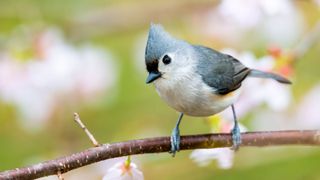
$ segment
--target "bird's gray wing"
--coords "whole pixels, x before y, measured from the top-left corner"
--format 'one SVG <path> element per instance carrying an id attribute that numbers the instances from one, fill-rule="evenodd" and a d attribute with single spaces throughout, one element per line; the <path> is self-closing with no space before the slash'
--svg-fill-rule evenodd
<path id="1" fill-rule="evenodd" d="M 197 54 L 198 61 L 197 70 L 200 75 L 205 83 L 211 87 L 212 87 L 216 90 L 213 92 L 223 95 L 233 91 L 237 89 L 241 86 L 241 82 L 245 79 L 250 72 L 250 69 L 246 67 L 242 64 L 236 59 L 229 55 L 223 54 L 212 49 L 202 46 L 194 46 L 195 50 Z"/>

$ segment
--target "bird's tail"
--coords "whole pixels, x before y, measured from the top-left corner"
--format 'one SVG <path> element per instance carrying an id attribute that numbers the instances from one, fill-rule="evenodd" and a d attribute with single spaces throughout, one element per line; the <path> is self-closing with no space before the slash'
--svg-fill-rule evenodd
<path id="1" fill-rule="evenodd" d="M 279 75 L 273 73 L 260 71 L 260 70 L 251 69 L 250 73 L 249 74 L 250 77 L 264 78 L 268 78 L 273 79 L 281 83 L 288 84 L 292 84 L 290 83 L 292 82 L 287 79 Z"/>

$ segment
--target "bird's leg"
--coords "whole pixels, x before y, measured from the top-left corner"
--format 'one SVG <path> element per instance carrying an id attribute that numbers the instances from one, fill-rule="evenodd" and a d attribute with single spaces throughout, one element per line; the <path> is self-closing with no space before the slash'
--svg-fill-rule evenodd
<path id="1" fill-rule="evenodd" d="M 180 115 L 178 119 L 175 127 L 172 131 L 171 137 L 170 141 L 171 139 L 171 149 L 170 154 L 171 152 L 173 157 L 174 157 L 176 152 L 178 152 L 180 149 L 180 134 L 179 127 L 181 120 L 183 116 L 183 113 L 180 113 Z"/>
<path id="2" fill-rule="evenodd" d="M 233 104 L 231 105 L 234 119 L 234 126 L 231 132 L 232 136 L 233 145 L 232 148 L 234 150 L 238 150 L 241 143 L 241 137 L 240 130 L 237 120 L 235 109 Z"/>

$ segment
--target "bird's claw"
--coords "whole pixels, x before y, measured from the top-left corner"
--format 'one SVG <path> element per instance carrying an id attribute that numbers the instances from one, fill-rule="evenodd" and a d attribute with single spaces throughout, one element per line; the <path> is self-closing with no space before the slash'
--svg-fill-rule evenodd
<path id="1" fill-rule="evenodd" d="M 175 127 L 177 128 L 174 128 L 172 132 L 170 142 L 171 140 L 171 148 L 170 152 L 174 158 L 175 155 L 177 151 L 178 153 L 180 149 L 180 133 L 179 128 Z"/>
<path id="2" fill-rule="evenodd" d="M 238 125 L 235 125 L 231 132 L 232 136 L 232 139 L 233 145 L 231 149 L 236 151 L 237 149 L 238 151 L 240 144 L 241 146 L 241 137 L 240 130 Z"/>

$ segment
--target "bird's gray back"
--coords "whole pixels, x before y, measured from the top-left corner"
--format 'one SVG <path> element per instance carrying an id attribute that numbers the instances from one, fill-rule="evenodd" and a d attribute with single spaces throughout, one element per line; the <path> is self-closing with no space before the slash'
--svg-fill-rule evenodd
<path id="1" fill-rule="evenodd" d="M 246 77 L 250 72 L 250 69 L 246 67 L 242 64 L 236 59 L 229 55 L 227 55 L 206 47 L 197 45 L 199 46 L 193 46 L 198 59 L 197 70 L 206 84 L 215 89 L 213 93 L 222 94 L 226 94 L 237 89 L 241 86 L 241 83 Z"/>

